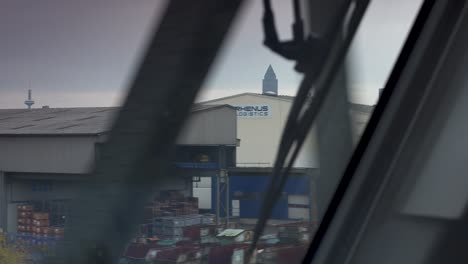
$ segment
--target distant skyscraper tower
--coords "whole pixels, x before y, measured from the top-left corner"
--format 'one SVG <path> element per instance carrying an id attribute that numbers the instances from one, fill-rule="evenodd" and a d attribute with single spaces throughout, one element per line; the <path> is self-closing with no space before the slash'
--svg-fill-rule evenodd
<path id="1" fill-rule="evenodd" d="M 33 99 L 32 101 L 32 93 L 30 88 L 28 91 L 28 97 L 26 101 L 25 99 L 24 103 L 27 105 L 28 109 L 31 109 L 31 106 L 35 103 Z"/>
<path id="2" fill-rule="evenodd" d="M 263 86 L 262 93 L 266 95 L 278 95 L 278 81 L 276 78 L 276 77 L 275 73 L 271 65 L 270 64 L 264 76 L 263 82 Z"/>

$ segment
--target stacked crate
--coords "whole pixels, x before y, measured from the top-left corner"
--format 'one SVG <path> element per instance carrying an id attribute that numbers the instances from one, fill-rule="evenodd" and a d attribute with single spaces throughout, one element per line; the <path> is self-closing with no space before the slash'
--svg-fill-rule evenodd
<path id="1" fill-rule="evenodd" d="M 147 206 L 144 207 L 144 224 L 151 223 L 152 219 L 158 217 L 162 216 L 159 204 L 154 204 L 153 202 L 153 205 Z"/>
<path id="2" fill-rule="evenodd" d="M 62 238 L 64 236 L 65 230 L 63 227 L 50 227 L 51 231 L 50 229 L 49 235 L 50 234 L 56 238 Z"/>
<path id="3" fill-rule="evenodd" d="M 212 214 L 203 214 L 202 217 L 202 224 L 207 225 L 211 225 L 216 223 L 216 215 Z"/>
<path id="4" fill-rule="evenodd" d="M 33 226 L 33 233 L 34 237 L 37 242 L 37 244 L 42 244 L 42 240 L 44 233 L 44 231 L 49 232 L 50 226 L 49 214 L 44 212 L 33 212 L 32 216 Z"/>
<path id="5" fill-rule="evenodd" d="M 201 225 L 185 227 L 183 231 L 183 234 L 184 238 L 188 239 L 191 241 L 199 243 L 199 244 L 216 243 L 218 242 L 216 235 L 222 231 L 222 227 L 221 226 L 212 224 L 208 225 L 202 225 L 204 224 Z"/>
<path id="6" fill-rule="evenodd" d="M 310 242 L 310 229 L 306 224 L 302 223 L 299 223 L 295 224 L 291 224 L 282 226 L 279 228 L 278 237 L 280 239 L 280 243 L 285 244 L 305 244 L 309 242 Z"/>
<path id="7" fill-rule="evenodd" d="M 201 225 L 202 217 L 201 215 L 186 215 L 188 216 L 161 217 L 153 219 L 153 234 L 158 237 L 170 240 L 179 241 L 184 239 L 184 228 L 191 226 Z"/>
<path id="8" fill-rule="evenodd" d="M 198 198 L 192 197 L 179 197 L 175 198 L 170 196 L 168 199 L 156 200 L 144 208 L 144 222 L 147 223 L 151 222 L 153 218 L 169 216 L 180 216 L 198 214 L 199 210 L 198 205 Z"/>
<path id="9" fill-rule="evenodd" d="M 33 229 L 33 225 L 32 216 L 34 208 L 33 205 L 29 204 L 19 204 L 21 205 L 17 205 L 17 229 L 19 234 L 27 234 L 32 233 Z"/>
<path id="10" fill-rule="evenodd" d="M 198 206 L 198 198 L 192 197 L 172 197 L 166 200 L 161 200 L 153 202 L 153 207 L 154 213 L 159 214 L 158 216 L 182 216 L 187 215 L 198 214 L 199 211 Z"/>
<path id="11" fill-rule="evenodd" d="M 181 211 L 181 215 L 187 215 L 198 214 L 199 212 L 198 202 L 198 198 L 194 197 L 188 197 L 183 199 L 181 200 L 183 201 L 178 202 L 178 207 Z"/>

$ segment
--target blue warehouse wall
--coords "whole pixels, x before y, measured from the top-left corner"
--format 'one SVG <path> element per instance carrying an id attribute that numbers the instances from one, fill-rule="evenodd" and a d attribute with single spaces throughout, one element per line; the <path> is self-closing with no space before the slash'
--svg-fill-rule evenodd
<path id="1" fill-rule="evenodd" d="M 268 186 L 270 179 L 270 175 L 260 176 L 241 176 L 229 175 L 229 186 L 230 184 L 229 197 L 230 201 L 235 200 L 239 200 L 239 205 L 240 209 L 239 216 L 242 218 L 256 218 L 262 205 L 263 196 Z M 273 209 L 271 218 L 276 219 L 288 219 L 288 195 L 294 194 L 297 195 L 307 195 L 309 192 L 309 184 L 307 176 L 297 176 L 289 178 L 283 190 L 283 195 L 278 200 Z M 212 177 L 212 182 L 212 207 L 214 213 L 216 209 L 216 177 Z M 225 203 L 225 197 L 221 197 L 221 203 Z"/>

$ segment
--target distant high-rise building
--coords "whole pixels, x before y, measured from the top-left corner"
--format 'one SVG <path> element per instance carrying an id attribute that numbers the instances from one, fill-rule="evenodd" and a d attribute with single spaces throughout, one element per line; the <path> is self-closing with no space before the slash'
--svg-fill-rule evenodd
<path id="1" fill-rule="evenodd" d="M 278 81 L 276 77 L 275 73 L 271 65 L 270 64 L 264 76 L 262 94 L 269 95 L 278 95 Z"/>
<path id="2" fill-rule="evenodd" d="M 35 103 L 33 99 L 32 101 L 32 92 L 30 88 L 28 91 L 28 97 L 26 101 L 25 99 L 24 103 L 27 105 L 28 109 L 31 109 L 32 105 Z"/>

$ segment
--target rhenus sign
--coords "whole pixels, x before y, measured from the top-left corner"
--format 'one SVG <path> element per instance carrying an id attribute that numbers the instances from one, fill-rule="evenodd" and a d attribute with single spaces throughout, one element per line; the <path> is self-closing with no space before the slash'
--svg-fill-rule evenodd
<path id="1" fill-rule="evenodd" d="M 255 105 L 251 104 L 253 105 L 237 105 L 233 107 L 235 107 L 237 112 L 237 116 L 243 118 L 267 118 L 271 117 L 271 109 L 270 105 L 260 104 L 262 105 Z"/>

